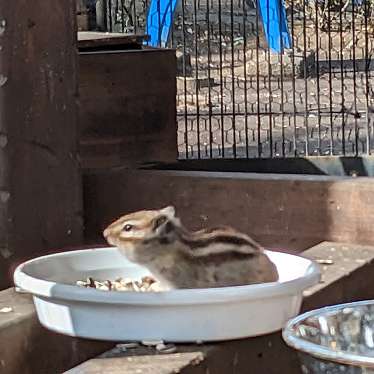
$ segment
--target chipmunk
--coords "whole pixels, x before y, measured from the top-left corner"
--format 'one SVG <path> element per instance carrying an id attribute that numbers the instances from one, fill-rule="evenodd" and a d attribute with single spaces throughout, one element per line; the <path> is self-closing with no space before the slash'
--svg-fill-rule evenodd
<path id="1" fill-rule="evenodd" d="M 147 268 L 158 281 L 168 289 L 183 288 L 205 288 L 243 285 L 257 283 L 278 281 L 278 274 L 276 268 L 264 252 L 262 247 L 248 236 L 229 227 L 221 227 L 191 232 L 186 229 L 175 215 L 175 209 L 171 206 L 158 210 L 145 210 L 125 215 L 111 224 L 104 230 L 103 234 L 109 244 L 115 246 L 131 261 Z"/>

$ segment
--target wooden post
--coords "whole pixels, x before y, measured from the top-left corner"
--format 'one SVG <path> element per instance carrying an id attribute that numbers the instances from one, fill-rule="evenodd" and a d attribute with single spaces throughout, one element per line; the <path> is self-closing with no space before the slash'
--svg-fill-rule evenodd
<path id="1" fill-rule="evenodd" d="M 55 249 L 80 243 L 82 238 L 81 182 L 77 158 L 77 61 L 75 0 L 20 0 L 14 1 L 0 0 L 0 290 L 11 283 L 12 275 L 11 271 L 20 261 L 50 249 Z"/>

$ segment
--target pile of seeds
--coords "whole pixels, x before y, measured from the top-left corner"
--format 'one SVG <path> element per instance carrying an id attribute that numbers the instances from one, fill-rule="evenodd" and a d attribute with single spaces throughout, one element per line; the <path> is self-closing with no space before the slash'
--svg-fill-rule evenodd
<path id="1" fill-rule="evenodd" d="M 148 292 L 155 292 L 163 290 L 160 285 L 153 277 L 146 276 L 138 280 L 127 278 L 119 278 L 113 281 L 109 280 L 102 281 L 96 280 L 90 277 L 87 278 L 86 281 L 79 280 L 75 283 L 79 286 L 89 288 L 93 288 L 106 291 L 125 291 Z"/>
<path id="2" fill-rule="evenodd" d="M 177 346 L 173 344 L 166 344 L 162 340 L 158 341 L 149 341 L 135 342 L 119 343 L 112 349 L 99 355 L 99 358 L 112 358 L 121 357 L 132 350 L 136 350 L 143 355 L 145 353 L 144 348 L 146 346 L 149 350 L 154 349 L 156 353 L 161 354 L 168 354 L 177 352 Z"/>

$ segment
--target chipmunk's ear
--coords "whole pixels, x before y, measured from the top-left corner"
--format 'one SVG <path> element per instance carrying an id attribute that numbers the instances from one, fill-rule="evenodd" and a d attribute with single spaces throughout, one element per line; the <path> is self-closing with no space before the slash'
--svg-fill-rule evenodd
<path id="1" fill-rule="evenodd" d="M 160 210 L 160 214 L 154 219 L 152 223 L 152 227 L 153 231 L 158 231 L 160 235 L 161 234 L 168 234 L 173 228 L 173 224 L 172 222 L 176 220 L 175 215 L 175 208 L 172 206 L 168 206 Z"/>
<path id="2" fill-rule="evenodd" d="M 163 214 L 167 216 L 167 217 L 174 218 L 175 216 L 175 208 L 172 206 L 168 206 L 160 210 L 161 214 Z"/>
<path id="3" fill-rule="evenodd" d="M 167 228 L 165 231 L 166 225 L 167 227 L 169 223 L 171 225 L 170 219 L 171 218 L 163 214 L 161 214 L 153 220 L 152 225 L 152 226 L 153 231 L 158 231 L 160 232 L 169 231 Z M 163 227 L 164 225 L 165 227 Z"/>

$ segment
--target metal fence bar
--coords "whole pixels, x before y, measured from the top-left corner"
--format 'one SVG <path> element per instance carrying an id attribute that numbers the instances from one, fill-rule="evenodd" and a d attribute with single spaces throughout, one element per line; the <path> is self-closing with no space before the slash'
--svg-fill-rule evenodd
<path id="1" fill-rule="evenodd" d="M 213 113 L 212 111 L 211 82 L 211 36 L 210 11 L 210 0 L 206 0 L 206 4 L 207 8 L 206 12 L 207 18 L 207 47 L 208 51 L 207 52 L 208 56 L 207 63 L 208 85 L 208 101 L 209 119 L 208 117 L 209 125 L 209 157 L 213 159 L 213 140 L 212 121 L 212 117 Z"/>
<path id="2" fill-rule="evenodd" d="M 259 19 L 260 15 L 258 6 L 256 6 L 256 12 L 255 17 L 256 21 L 256 83 L 257 91 L 256 89 L 257 107 L 257 150 L 259 158 L 263 156 L 262 148 L 261 125 L 261 115 L 260 92 L 260 64 L 259 60 L 260 46 Z"/>
<path id="3" fill-rule="evenodd" d="M 268 118 L 268 130 L 266 138 L 266 141 L 269 142 L 269 157 L 272 158 L 273 156 L 273 124 L 272 101 L 273 97 L 272 90 L 272 66 L 270 58 L 271 52 L 270 45 L 268 45 L 266 50 L 268 69 L 268 106 L 269 115 Z M 270 20 L 270 0 L 267 0 L 267 19 Z M 266 26 L 268 36 L 270 33 L 270 21 Z"/>
<path id="4" fill-rule="evenodd" d="M 235 158 L 237 157 L 236 146 L 236 119 L 235 106 L 236 102 L 235 97 L 235 61 L 234 38 L 234 0 L 230 0 L 230 23 L 231 55 L 231 88 L 232 102 L 233 114 L 231 119 L 232 123 L 232 132 L 233 142 L 232 146 L 233 152 L 233 157 Z"/>
<path id="5" fill-rule="evenodd" d="M 309 122 L 308 114 L 309 116 L 308 100 L 309 98 L 308 81 L 307 77 L 309 72 L 307 70 L 308 65 L 304 62 L 304 90 L 305 94 L 304 99 L 304 112 L 305 134 L 305 155 L 309 155 L 310 152 L 309 147 L 309 127 L 308 120 Z M 303 10 L 304 14 L 303 21 L 303 44 L 304 46 L 303 51 L 303 55 L 304 61 L 306 61 L 307 55 L 307 50 L 306 45 L 307 47 L 306 22 L 307 20 L 305 15 L 306 13 L 306 0 L 303 0 Z"/>
<path id="6" fill-rule="evenodd" d="M 328 88 L 329 92 L 329 120 L 330 118 L 329 127 L 330 137 L 329 154 L 333 156 L 334 150 L 334 143 L 333 120 L 333 105 L 332 96 L 333 92 L 332 87 L 332 63 L 331 65 L 332 56 L 331 52 L 332 47 L 331 24 L 331 8 L 329 5 L 327 10 L 328 18 L 327 22 L 328 44 L 328 67 L 329 65 L 328 74 L 328 80 L 329 84 Z"/>
<path id="7" fill-rule="evenodd" d="M 366 152 L 369 156 L 371 153 L 371 131 L 370 125 L 369 102 L 369 88 L 370 90 L 369 81 L 369 67 L 370 63 L 369 52 L 368 24 L 368 5 L 366 0 L 364 3 L 364 16 L 365 38 L 365 50 L 364 54 L 365 58 L 365 104 L 366 126 Z"/>
<path id="8" fill-rule="evenodd" d="M 292 93 L 293 115 L 293 132 L 292 136 L 294 151 L 294 156 L 298 156 L 297 143 L 297 119 L 296 96 L 296 83 L 295 78 L 296 74 L 295 65 L 295 44 L 293 41 L 292 46 L 291 58 L 292 72 Z M 291 0 L 291 25 L 292 41 L 296 40 L 295 33 L 295 14 L 294 1 L 296 0 Z"/>
<path id="9" fill-rule="evenodd" d="M 225 130 L 224 112 L 223 89 L 224 82 L 223 79 L 223 52 L 222 45 L 223 41 L 222 36 L 222 0 L 218 0 L 218 21 L 219 43 L 219 69 L 220 91 L 220 103 L 221 135 L 221 155 L 223 159 L 225 156 L 225 133 L 224 128 Z"/>
<path id="10" fill-rule="evenodd" d="M 346 141 L 345 114 L 345 98 L 344 91 L 345 87 L 344 80 L 344 68 L 343 45 L 344 41 L 343 32 L 343 27 L 341 27 L 340 30 L 339 40 L 340 42 L 339 46 L 340 48 L 340 72 L 341 76 L 340 80 L 341 84 L 340 88 L 341 90 L 341 99 L 342 121 L 342 154 L 345 155 L 346 153 Z M 339 19 L 340 25 L 343 25 L 343 13 L 339 11 Z M 342 10 L 343 6 L 343 0 L 340 0 L 340 7 Z"/>
<path id="11" fill-rule="evenodd" d="M 358 145 L 359 141 L 359 132 L 357 120 L 360 115 L 357 110 L 357 93 L 356 70 L 356 41 L 355 18 L 355 0 L 352 0 L 352 34 L 353 48 L 352 52 L 353 66 L 353 102 L 354 128 L 354 140 L 355 138 L 354 147 L 354 153 L 357 157 L 359 153 Z"/>
<path id="12" fill-rule="evenodd" d="M 187 80 L 186 59 L 187 51 L 186 47 L 186 43 L 185 28 L 186 30 L 185 21 L 185 0 L 181 0 L 182 8 L 181 6 L 182 12 L 182 49 L 183 53 L 182 60 L 183 88 L 184 102 L 184 112 L 183 110 L 184 118 L 184 131 L 185 153 L 185 158 L 189 158 L 189 147 L 188 142 L 189 144 L 188 135 L 188 122 L 187 99 Z"/>
<path id="13" fill-rule="evenodd" d="M 315 15 L 315 23 L 314 21 L 315 28 L 315 35 L 316 55 L 315 72 L 314 72 L 316 79 L 316 83 L 317 117 L 317 123 L 318 128 L 317 130 L 318 134 L 317 145 L 317 149 L 315 153 L 318 155 L 322 155 L 322 140 L 321 138 L 322 134 L 321 115 L 321 111 L 320 88 L 321 90 L 319 73 L 320 69 L 319 60 L 320 56 L 319 49 L 320 44 L 319 37 L 320 37 L 319 32 L 319 22 L 318 7 L 318 3 L 319 2 L 315 1 L 315 9 L 314 7 Z"/>
<path id="14" fill-rule="evenodd" d="M 247 89 L 248 91 L 247 78 L 247 31 L 246 22 L 247 12 L 246 1 L 242 0 L 242 12 L 243 10 L 242 17 L 243 39 L 243 51 L 242 49 L 243 57 L 243 63 L 244 67 L 243 70 L 244 92 L 244 105 L 245 115 L 244 119 L 245 137 L 245 154 L 246 158 L 249 158 L 249 149 L 248 126 L 248 94 Z"/>
<path id="15" fill-rule="evenodd" d="M 283 73 L 283 53 L 280 53 L 279 58 L 280 56 L 280 98 L 281 102 L 280 102 L 281 124 L 281 145 L 282 143 L 281 152 L 281 156 L 285 158 L 285 140 L 284 117 L 284 85 L 283 78 L 284 80 Z M 280 19 L 279 25 L 280 43 L 280 50 L 283 51 L 284 47 L 282 32 L 283 16 L 282 5 L 282 1 L 279 1 L 278 8 Z"/>
<path id="16" fill-rule="evenodd" d="M 176 8 L 166 6 L 173 0 L 155 0 L 152 14 L 148 14 L 150 0 L 99 0 L 102 4 L 97 15 L 98 29 L 103 29 L 106 19 L 107 31 L 132 33 L 146 31 L 147 18 L 151 17 L 160 24 L 171 21 L 168 46 L 176 49 L 178 54 L 178 83 L 177 98 L 178 144 L 181 158 L 223 158 L 282 157 L 373 154 L 374 77 L 372 73 L 374 48 L 374 0 L 182 0 Z M 159 37 L 165 39 L 165 29 L 159 28 Z M 160 12 L 169 8 L 166 18 Z M 94 0 L 87 0 L 93 10 Z"/>
<path id="17" fill-rule="evenodd" d="M 193 4 L 194 14 L 193 18 L 194 36 L 194 41 L 195 63 L 195 95 L 196 115 L 196 119 L 197 141 L 197 157 L 201 159 L 201 149 L 200 126 L 200 117 L 199 94 L 199 69 L 198 36 L 198 32 L 197 9 L 197 0 L 193 0 Z"/>

